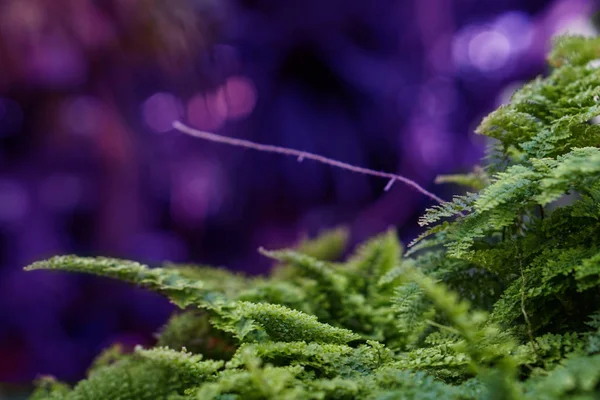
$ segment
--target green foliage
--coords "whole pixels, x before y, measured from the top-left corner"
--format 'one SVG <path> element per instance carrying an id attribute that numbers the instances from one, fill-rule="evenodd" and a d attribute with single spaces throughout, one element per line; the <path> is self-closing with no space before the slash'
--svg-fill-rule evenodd
<path id="1" fill-rule="evenodd" d="M 229 334 L 220 330 L 215 329 L 210 322 L 210 316 L 205 312 L 198 310 L 188 310 L 181 313 L 173 315 L 161 331 L 158 337 L 157 346 L 166 347 L 177 350 L 181 350 L 186 349 L 195 354 L 202 354 L 211 359 L 224 360 L 230 359 L 237 347 L 235 339 Z"/>
<path id="2" fill-rule="evenodd" d="M 310 256 L 320 259 L 320 260 L 333 261 L 337 260 L 343 253 L 346 248 L 347 241 L 349 236 L 349 231 L 343 228 L 340 228 L 324 232 L 319 236 L 317 240 L 304 239 L 297 247 L 297 251 Z"/>
<path id="3" fill-rule="evenodd" d="M 597 355 L 593 356 L 582 356 L 567 360 L 564 365 L 557 368 L 545 376 L 533 379 L 525 385 L 526 390 L 526 394 L 529 398 L 542 400 L 559 399 L 597 399 L 600 381 L 600 356 Z"/>
<path id="4" fill-rule="evenodd" d="M 105 258 L 101 257 L 95 258 L 87 258 L 72 256 L 57 256 L 45 261 L 37 262 L 29 266 L 26 270 L 46 269 L 51 270 L 64 270 L 76 272 L 84 272 L 117 279 L 135 284 L 164 294 L 178 306 L 183 307 L 193 304 L 210 308 L 217 307 L 224 302 L 222 293 L 218 292 L 219 285 L 209 285 L 210 281 L 201 281 L 186 277 L 185 274 L 175 269 L 151 269 L 146 266 L 136 262 Z"/>
<path id="5" fill-rule="evenodd" d="M 471 191 L 428 210 L 419 222 L 428 229 L 404 251 L 394 231 L 384 232 L 362 245 L 344 262 L 338 262 L 346 247 L 347 231 L 337 230 L 303 242 L 293 250 L 260 251 L 277 262 L 270 277 L 254 278 L 207 267 L 168 264 L 154 270 L 136 262 L 102 258 L 56 257 L 30 265 L 29 270 L 45 269 L 84 272 L 126 281 L 163 294 L 182 309 L 160 330 L 156 347 L 124 354 L 118 346 L 105 351 L 90 368 L 89 377 L 71 388 L 50 378 L 41 379 L 32 399 L 374 399 L 597 399 L 600 395 L 600 127 L 589 121 L 600 113 L 600 70 L 592 61 L 600 57 L 600 39 L 559 38 L 549 59 L 554 68 L 548 77 L 536 79 L 515 93 L 510 103 L 486 117 L 476 132 L 491 138 L 486 165 L 470 174 L 441 177 L 438 181 L 462 185 Z"/>
<path id="6" fill-rule="evenodd" d="M 489 185 L 489 176 L 483 168 L 476 166 L 472 172 L 467 174 L 441 175 L 436 178 L 435 182 L 439 184 L 447 183 L 451 183 L 468 188 L 475 191 L 479 191 Z"/>
<path id="7" fill-rule="evenodd" d="M 132 354 L 113 363 L 97 367 L 90 372 L 89 378 L 80 382 L 70 391 L 52 389 L 51 393 L 54 397 L 46 397 L 37 392 L 38 399 L 60 399 L 79 400 L 108 399 L 123 400 L 127 399 L 152 400 L 169 396 L 175 394 L 183 394 L 186 389 L 194 387 L 212 379 L 215 372 L 221 368 L 223 362 L 213 361 L 202 361 L 202 356 L 158 347 L 150 350 L 138 349 Z"/>
<path id="8" fill-rule="evenodd" d="M 30 398 L 32 400 L 60 400 L 65 398 L 69 394 L 71 390 L 68 385 L 57 381 L 51 376 L 45 376 L 40 378 L 36 382 L 35 381 L 37 388 Z"/>

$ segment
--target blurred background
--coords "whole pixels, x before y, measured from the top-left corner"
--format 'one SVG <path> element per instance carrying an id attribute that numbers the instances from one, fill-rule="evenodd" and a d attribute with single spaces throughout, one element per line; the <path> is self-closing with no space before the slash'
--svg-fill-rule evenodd
<path id="1" fill-rule="evenodd" d="M 590 0 L 369 0 L 0 0 L 0 380 L 5 393 L 45 373 L 70 382 L 81 378 L 95 354 L 114 342 L 149 345 L 173 309 L 163 298 L 115 282 L 78 275 L 21 271 L 30 262 L 57 254 L 102 255 L 134 259 L 153 265 L 165 260 L 218 265 L 253 274 L 267 272 L 270 264 L 256 253 L 257 246 L 272 248 L 288 246 L 323 229 L 344 225 L 351 229 L 351 245 L 395 225 L 404 241 L 418 233 L 416 218 L 432 202 L 399 182 L 385 193 L 386 181 L 280 156 L 204 142 L 171 130 L 172 121 L 180 118 L 194 127 L 234 137 L 309 151 L 360 166 L 406 175 L 446 199 L 456 188 L 432 183 L 437 174 L 469 171 L 481 156 L 486 142 L 472 133 L 482 117 L 506 101 L 522 82 L 545 72 L 545 56 L 552 36 L 565 32 L 595 35 L 592 17 L 597 5 Z"/>

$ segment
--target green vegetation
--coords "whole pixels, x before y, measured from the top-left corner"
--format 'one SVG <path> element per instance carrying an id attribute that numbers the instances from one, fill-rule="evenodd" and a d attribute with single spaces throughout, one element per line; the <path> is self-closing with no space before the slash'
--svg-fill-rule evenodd
<path id="1" fill-rule="evenodd" d="M 84 272 L 123 280 L 162 293 L 182 309 L 161 331 L 157 347 L 124 354 L 115 346 L 99 356 L 87 379 L 71 387 L 48 378 L 41 379 L 33 399 L 131 400 L 146 399 L 531 399 L 596 399 L 600 397 L 600 130 L 592 119 L 600 114 L 600 70 L 594 60 L 600 57 L 600 39 L 565 37 L 558 40 L 549 58 L 553 69 L 550 75 L 527 84 L 513 96 L 511 103 L 486 117 L 477 132 L 493 139 L 483 167 L 468 175 L 440 178 L 440 182 L 460 183 L 473 190 L 428 210 L 419 222 L 429 229 L 405 250 L 392 230 L 366 242 L 344 263 L 334 262 L 343 251 L 346 235 L 341 229 L 303 243 L 294 250 L 261 252 L 279 263 L 269 278 L 250 278 L 215 269 L 173 265 L 152 269 L 135 262 L 100 258 L 57 257 L 30 265 L 29 270 L 45 269 Z"/>

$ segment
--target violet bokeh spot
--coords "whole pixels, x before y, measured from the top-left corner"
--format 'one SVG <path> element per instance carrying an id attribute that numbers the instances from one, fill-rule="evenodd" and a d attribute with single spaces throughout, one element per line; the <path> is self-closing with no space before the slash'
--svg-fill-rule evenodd
<path id="1" fill-rule="evenodd" d="M 441 129 L 433 123 L 425 121 L 416 121 L 413 126 L 411 141 L 412 156 L 416 158 L 414 162 L 417 162 L 425 168 L 434 171 L 441 165 L 448 162 L 452 149 L 451 150 L 452 143 L 451 142 L 452 138 L 449 133 Z"/>
<path id="2" fill-rule="evenodd" d="M 172 128 L 172 122 L 181 118 L 183 111 L 183 106 L 181 102 L 177 97 L 170 93 L 159 92 L 149 97 L 142 105 L 142 115 L 145 123 L 154 131 L 158 133 L 162 133 L 170 131 Z"/>
<path id="3" fill-rule="evenodd" d="M 533 27 L 529 17 L 526 13 L 517 11 L 510 11 L 499 16 L 493 25 L 493 28 L 504 35 L 508 39 L 513 53 L 519 53 L 527 50 L 531 44 L 533 39 Z"/>
<path id="4" fill-rule="evenodd" d="M 503 67 L 508 63 L 511 53 L 511 45 L 507 37 L 501 32 L 494 30 L 487 30 L 476 35 L 469 41 L 468 52 L 470 63 L 476 68 L 483 72 L 493 72 Z"/>
<path id="5" fill-rule="evenodd" d="M 171 194 L 171 205 L 174 218 L 185 225 L 201 222 L 209 216 L 213 215 L 218 212 L 223 202 L 225 195 L 224 179 L 223 174 L 218 164 L 212 164 L 205 162 L 186 162 L 179 167 L 174 175 L 174 179 Z"/>
<path id="6" fill-rule="evenodd" d="M 455 66 L 469 70 L 475 70 L 489 78 L 497 77 L 501 78 L 510 74 L 518 60 L 527 55 L 534 40 L 534 25 L 526 13 L 518 11 L 507 11 L 491 21 L 476 23 L 468 25 L 455 34 L 452 43 L 452 56 Z"/>

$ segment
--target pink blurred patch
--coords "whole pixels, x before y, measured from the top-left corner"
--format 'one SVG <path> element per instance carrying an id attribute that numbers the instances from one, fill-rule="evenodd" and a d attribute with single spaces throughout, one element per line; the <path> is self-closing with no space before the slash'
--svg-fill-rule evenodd
<path id="1" fill-rule="evenodd" d="M 193 97 L 188 103 L 187 109 L 188 119 L 191 125 L 199 129 L 206 130 L 215 130 L 221 127 L 224 123 L 228 114 L 228 106 L 223 92 L 221 90 L 215 93 L 203 94 L 199 94 Z"/>
<path id="2" fill-rule="evenodd" d="M 230 119 L 236 119 L 248 116 L 253 110 L 256 104 L 257 98 L 256 88 L 250 79 L 240 76 L 236 76 L 228 79 L 226 83 L 221 90 L 226 98 L 227 104 L 227 117 Z"/>

